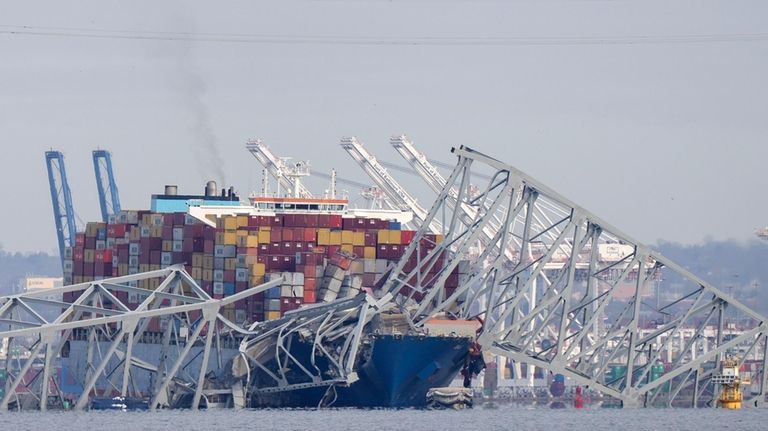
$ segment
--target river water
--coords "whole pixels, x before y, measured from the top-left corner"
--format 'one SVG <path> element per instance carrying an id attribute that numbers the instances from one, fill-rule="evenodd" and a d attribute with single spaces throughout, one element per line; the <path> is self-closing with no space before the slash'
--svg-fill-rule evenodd
<path id="1" fill-rule="evenodd" d="M 326 431 L 347 430 L 363 431 L 498 430 L 570 431 L 683 430 L 709 431 L 742 430 L 768 430 L 768 409 L 746 409 L 739 411 L 707 409 L 612 409 L 590 408 L 580 410 L 508 405 L 493 409 L 480 407 L 463 411 L 387 410 L 332 409 L 328 410 L 226 410 L 193 412 L 189 411 L 129 412 L 50 412 L 46 413 L 28 412 L 0 414 L 0 431 L 49 430 L 65 431 L 128 430 L 164 430 L 181 431 L 204 430 L 279 430 L 283 431 L 300 430 Z"/>

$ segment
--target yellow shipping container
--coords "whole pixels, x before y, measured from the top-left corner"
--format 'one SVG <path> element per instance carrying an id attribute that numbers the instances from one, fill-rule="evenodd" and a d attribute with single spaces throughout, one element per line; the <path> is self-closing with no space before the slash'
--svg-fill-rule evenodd
<path id="1" fill-rule="evenodd" d="M 376 247 L 364 247 L 364 258 L 367 259 L 376 259 Z"/>
<path id="2" fill-rule="evenodd" d="M 93 250 L 88 249 L 84 250 L 84 262 L 89 263 L 93 263 L 95 258 L 95 251 Z"/>
<path id="3" fill-rule="evenodd" d="M 237 237 L 245 237 L 249 235 L 249 231 L 241 229 L 236 230 Z"/>
<path id="4" fill-rule="evenodd" d="M 248 216 L 246 215 L 240 215 L 238 216 L 237 217 L 237 227 L 239 228 L 248 226 Z"/>
<path id="5" fill-rule="evenodd" d="M 237 258 L 225 258 L 224 261 L 225 266 L 224 270 L 235 270 L 237 266 Z"/>
<path id="6" fill-rule="evenodd" d="M 256 263 L 251 267 L 251 272 L 252 276 L 263 276 L 265 273 L 265 264 L 263 263 Z"/>
<path id="7" fill-rule="evenodd" d="M 235 231 L 225 231 L 223 240 L 224 238 L 223 244 L 226 245 L 236 245 L 237 243 L 237 236 Z"/>
<path id="8" fill-rule="evenodd" d="M 215 235 L 215 243 L 218 244 L 224 244 L 224 232 L 216 232 Z"/>
<path id="9" fill-rule="evenodd" d="M 353 253 L 353 245 L 351 244 L 342 244 L 341 246 L 341 250 L 344 252 L 351 254 Z"/>
<path id="10" fill-rule="evenodd" d="M 329 245 L 341 245 L 342 238 L 341 231 L 331 231 L 329 237 L 329 242 L 328 240 Z"/>
<path id="11" fill-rule="evenodd" d="M 129 236 L 129 240 L 136 241 L 140 240 L 140 228 L 133 226 L 130 230 Z"/>
<path id="12" fill-rule="evenodd" d="M 250 287 L 254 287 L 264 283 L 264 276 L 251 276 L 250 279 Z"/>
<path id="13" fill-rule="evenodd" d="M 355 246 L 364 246 L 365 244 L 365 232 L 354 232 L 353 235 L 353 239 L 352 244 Z"/>
<path id="14" fill-rule="evenodd" d="M 140 264 L 139 267 L 139 272 L 147 272 L 151 269 L 149 269 L 149 264 Z"/>
<path id="15" fill-rule="evenodd" d="M 401 244 L 401 231 L 399 230 L 390 230 L 388 235 L 389 243 L 392 244 Z"/>
<path id="16" fill-rule="evenodd" d="M 248 237 L 246 236 L 240 236 L 238 235 L 236 239 L 237 245 L 237 247 L 247 247 L 247 241 Z"/>
<path id="17" fill-rule="evenodd" d="M 437 234 L 436 237 L 436 243 L 439 244 L 444 240 L 444 235 L 440 234 Z"/>
<path id="18" fill-rule="evenodd" d="M 271 230 L 270 226 L 260 226 L 258 229 L 259 232 L 270 232 Z"/>
<path id="19" fill-rule="evenodd" d="M 202 270 L 201 268 L 193 267 L 190 275 L 191 275 L 193 279 L 198 280 L 202 280 Z"/>
<path id="20" fill-rule="evenodd" d="M 341 243 L 343 244 L 347 244 L 351 245 L 353 244 L 354 232 L 352 231 L 344 230 L 342 231 L 341 232 Z"/>
<path id="21" fill-rule="evenodd" d="M 226 216 L 222 218 L 223 220 L 223 228 L 226 230 L 233 230 L 237 229 L 237 217 Z"/>
<path id="22" fill-rule="evenodd" d="M 156 271 L 161 269 L 161 265 L 157 264 L 150 264 L 149 266 L 149 270 L 152 271 Z"/>
<path id="23" fill-rule="evenodd" d="M 246 255 L 245 258 L 246 265 L 253 265 L 257 263 L 258 263 L 258 256 L 256 255 Z"/>
<path id="24" fill-rule="evenodd" d="M 166 240 L 162 241 L 162 251 L 165 252 L 172 252 L 173 250 L 173 241 L 169 240 Z"/>
<path id="25" fill-rule="evenodd" d="M 154 238 L 162 238 L 163 232 L 163 226 L 152 226 L 150 230 L 150 236 Z"/>
<path id="26" fill-rule="evenodd" d="M 203 268 L 212 270 L 214 267 L 214 256 L 210 255 L 205 255 L 203 259 Z M 206 280 L 209 281 L 211 280 Z"/>
<path id="27" fill-rule="evenodd" d="M 270 241 L 270 231 L 268 230 L 262 230 L 260 229 L 258 233 L 258 243 L 261 244 L 268 244 Z"/>
<path id="28" fill-rule="evenodd" d="M 325 246 L 330 245 L 330 229 L 324 228 L 322 228 L 317 230 L 317 244 L 319 245 L 323 245 Z"/>
<path id="29" fill-rule="evenodd" d="M 246 247 L 253 248 L 258 247 L 259 243 L 259 240 L 258 235 L 248 235 L 246 241 Z"/>
<path id="30" fill-rule="evenodd" d="M 389 230 L 383 229 L 378 231 L 377 239 L 377 243 L 380 244 L 389 244 Z"/>
<path id="31" fill-rule="evenodd" d="M 203 281 L 212 281 L 213 279 L 213 270 L 211 269 L 204 269 L 202 273 L 202 277 Z"/>
<path id="32" fill-rule="evenodd" d="M 207 214 L 209 215 L 205 215 L 205 218 L 212 222 L 216 223 L 217 227 L 219 227 L 217 217 L 215 214 Z"/>
<path id="33" fill-rule="evenodd" d="M 280 318 L 281 316 L 279 311 L 266 311 L 265 314 L 265 320 L 275 320 Z"/>

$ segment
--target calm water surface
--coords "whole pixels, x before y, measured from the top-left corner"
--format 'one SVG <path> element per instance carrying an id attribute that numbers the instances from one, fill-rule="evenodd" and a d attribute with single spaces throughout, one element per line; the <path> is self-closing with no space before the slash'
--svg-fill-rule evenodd
<path id="1" fill-rule="evenodd" d="M 337 430 L 392 431 L 457 430 L 564 430 L 614 431 L 637 430 L 686 430 L 709 431 L 744 430 L 768 430 L 768 409 L 748 409 L 737 411 L 706 409 L 617 409 L 553 410 L 541 407 L 503 406 L 496 409 L 479 408 L 463 411 L 381 410 L 361 410 L 349 409 L 316 411 L 302 410 L 191 411 L 129 412 L 84 412 L 14 413 L 0 414 L 0 431 L 47 430 L 69 431 L 112 430 L 172 430 L 181 431 L 204 430 L 302 430 L 333 431 Z"/>

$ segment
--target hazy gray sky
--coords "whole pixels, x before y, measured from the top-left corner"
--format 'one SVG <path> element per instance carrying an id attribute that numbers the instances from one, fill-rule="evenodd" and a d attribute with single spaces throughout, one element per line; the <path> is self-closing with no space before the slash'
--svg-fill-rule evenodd
<path id="1" fill-rule="evenodd" d="M 766 164 L 768 157 L 768 3 L 761 1 L 324 1 L 227 2 L 3 1 L 0 5 L 0 173 L 3 203 L 0 212 L 0 242 L 7 251 L 54 250 L 56 245 L 43 152 L 52 147 L 64 151 L 77 214 L 86 221 L 99 218 L 90 151 L 97 147 L 112 150 L 123 208 L 149 208 L 149 196 L 171 182 L 187 193 L 200 192 L 207 177 L 223 178 L 244 194 L 258 187 L 261 167 L 244 149 L 246 139 L 259 136 L 280 154 L 310 159 L 316 169 L 338 168 L 342 176 L 363 181 L 365 175 L 339 147 L 341 136 L 356 135 L 382 160 L 400 161 L 388 143 L 390 134 L 404 133 L 433 158 L 451 162 L 450 146 L 468 145 L 519 167 L 641 240 L 651 242 L 661 239 L 691 243 L 710 235 L 716 239 L 752 237 L 754 228 L 768 224 Z M 142 39 L 146 32 L 216 33 L 207 39 L 244 35 L 242 43 L 203 41 Z M 88 30 L 125 31 L 109 38 L 84 36 Z M 393 172 L 407 184 L 417 184 L 416 178 Z M 9 31 L 29 31 L 51 35 L 13 34 Z"/>

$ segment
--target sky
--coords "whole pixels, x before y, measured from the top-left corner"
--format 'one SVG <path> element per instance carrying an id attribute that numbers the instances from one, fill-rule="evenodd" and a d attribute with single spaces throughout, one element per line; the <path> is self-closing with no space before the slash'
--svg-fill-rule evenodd
<path id="1" fill-rule="evenodd" d="M 768 2 L 720 0 L 575 1 L 224 1 L 220 2 L 92 1 L 65 2 L 3 0 L 0 6 L 0 170 L 3 203 L 0 207 L 0 243 L 5 251 L 57 251 L 44 154 L 49 148 L 63 150 L 76 213 L 83 221 L 100 219 L 90 151 L 99 148 L 111 150 L 123 209 L 145 209 L 166 184 L 178 184 L 180 193 L 199 193 L 209 178 L 234 187 L 243 195 L 259 187 L 262 166 L 244 149 L 246 140 L 259 137 L 278 154 L 310 160 L 313 169 L 326 172 L 335 167 L 343 177 L 364 182 L 365 174 L 339 146 L 340 137 L 357 136 L 378 159 L 405 164 L 388 144 L 390 135 L 406 133 L 428 157 L 453 164 L 450 147 L 466 145 L 521 169 L 644 243 L 662 240 L 691 244 L 708 239 L 750 239 L 756 228 L 768 225 L 765 164 L 768 159 Z M 416 177 L 392 172 L 428 206 L 430 197 Z M 312 186 L 317 192 L 326 185 L 316 182 Z"/>

